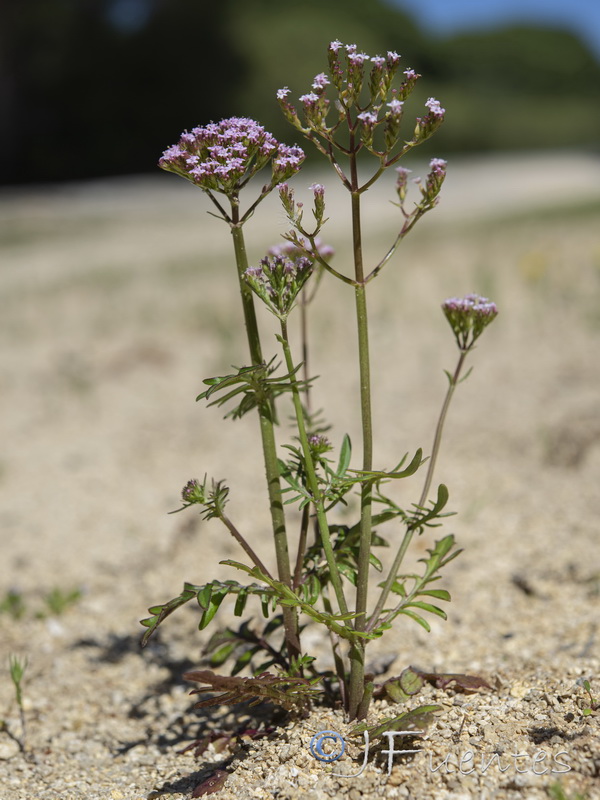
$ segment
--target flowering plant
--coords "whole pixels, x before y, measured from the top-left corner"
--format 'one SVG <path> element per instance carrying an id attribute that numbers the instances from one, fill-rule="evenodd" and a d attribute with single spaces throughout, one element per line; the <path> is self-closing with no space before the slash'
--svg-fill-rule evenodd
<path id="1" fill-rule="evenodd" d="M 452 534 L 432 543 L 420 574 L 402 574 L 401 567 L 412 538 L 439 524 L 448 500 L 448 489 L 442 484 L 429 496 L 447 410 L 467 357 L 482 332 L 498 313 L 494 304 L 476 295 L 448 300 L 441 306 L 457 341 L 459 357 L 445 397 L 428 459 L 421 449 L 387 470 L 374 463 L 367 287 L 385 268 L 402 240 L 422 216 L 436 205 L 446 173 L 446 161 L 433 158 L 425 181 L 417 180 L 421 198 L 408 208 L 408 169 L 397 167 L 396 192 L 401 224 L 382 260 L 369 267 L 363 259 L 361 216 L 362 197 L 381 175 L 409 151 L 429 138 L 444 121 L 445 111 L 437 100 L 429 97 L 409 139 L 402 136 L 405 103 L 420 77 L 410 68 L 394 86 L 401 58 L 394 52 L 372 57 L 334 40 L 328 47 L 329 72 L 315 76 L 310 92 L 299 97 L 300 111 L 290 102 L 287 87 L 276 93 L 284 117 L 326 158 L 350 195 L 353 265 L 351 272 L 331 266 L 332 251 L 318 239 L 325 222 L 325 189 L 313 183 L 312 224 L 304 222 L 304 208 L 287 182 L 300 168 L 305 157 L 300 147 L 281 144 L 251 119 L 234 118 L 188 131 L 160 158 L 160 166 L 193 182 L 205 192 L 231 233 L 251 362 L 230 374 L 208 378 L 199 399 L 230 407 L 227 415 L 237 419 L 250 412 L 258 413 L 277 570 L 273 573 L 226 512 L 229 489 L 223 481 L 190 480 L 182 491 L 183 507 L 199 506 L 205 519 L 218 518 L 238 542 L 250 563 L 223 561 L 252 578 L 252 583 L 210 581 L 201 585 L 186 584 L 179 597 L 150 609 L 144 642 L 167 616 L 194 597 L 201 607 L 200 629 L 210 624 L 225 596 L 235 596 L 235 615 L 241 615 L 250 596 L 260 599 L 267 622 L 260 632 L 243 623 L 238 630 L 219 630 L 207 644 L 211 667 L 233 658 L 233 677 L 248 664 L 254 668 L 254 678 L 221 678 L 208 669 L 189 673 L 188 678 L 207 684 L 197 691 L 225 691 L 221 699 L 268 698 L 286 708 L 305 707 L 318 689 L 339 695 L 350 719 L 365 718 L 374 688 L 372 677 L 365 674 L 365 652 L 369 641 L 384 634 L 400 614 L 429 629 L 427 615 L 446 616 L 438 604 L 451 600 L 448 591 L 432 587 L 443 567 L 458 554 Z M 307 305 L 324 274 L 353 286 L 358 346 L 362 438 L 360 466 L 352 466 L 351 440 L 345 435 L 335 457 L 325 427 L 311 411 L 312 380 L 307 369 Z M 264 198 L 276 189 L 290 225 L 283 244 L 275 247 L 255 266 L 248 263 L 243 228 Z M 300 618 L 322 625 L 330 634 L 334 671 L 323 671 L 302 647 Z M 265 357 L 254 306 L 257 298 L 279 322 L 278 340 L 284 367 Z M 384 493 L 384 486 L 414 474 L 427 461 L 423 489 L 417 501 L 405 509 Z M 285 393 L 292 401 L 296 436 L 281 451 L 276 443 L 277 410 Z M 392 534 L 395 557 L 385 569 L 373 549 L 386 543 L 377 530 L 386 523 L 395 523 Z M 242 208 L 240 196 L 253 176 L 270 166 L 272 176 L 248 205 Z M 302 357 L 294 355 L 287 322 L 296 308 L 302 320 Z M 358 519 L 350 525 L 340 522 L 339 511 L 355 493 L 359 499 Z M 300 510 L 296 554 L 290 559 L 289 506 Z M 368 178 L 359 178 L 358 157 L 364 150 L 371 155 L 374 165 Z M 368 608 L 368 591 L 374 570 L 381 572 L 375 606 Z M 314 541 L 309 544 L 310 525 L 314 525 Z"/>

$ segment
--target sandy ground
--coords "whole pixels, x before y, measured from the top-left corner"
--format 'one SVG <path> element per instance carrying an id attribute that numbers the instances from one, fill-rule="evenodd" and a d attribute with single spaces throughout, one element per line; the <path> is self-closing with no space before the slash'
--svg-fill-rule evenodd
<path id="1" fill-rule="evenodd" d="M 217 561 L 241 556 L 234 541 L 215 523 L 202 523 L 193 511 L 172 516 L 182 486 L 191 476 L 225 478 L 231 488 L 230 514 L 272 564 L 255 418 L 222 422 L 222 412 L 193 402 L 205 378 L 246 362 L 226 227 L 204 213 L 210 209 L 199 191 L 170 175 L 0 193 L 0 537 L 0 715 L 9 731 L 0 732 L 0 800 L 169 798 L 186 796 L 217 767 L 231 773 L 217 800 L 249 798 L 479 798 L 539 800 L 558 779 L 569 797 L 600 798 L 599 712 L 586 715 L 585 677 L 600 696 L 600 660 L 598 647 L 600 474 L 600 158 L 573 154 L 546 154 L 452 162 L 440 206 L 420 224 L 370 291 L 377 463 L 387 468 L 420 445 L 428 449 L 445 388 L 444 369 L 452 369 L 457 354 L 438 304 L 447 296 L 478 290 L 496 300 L 501 312 L 472 357 L 473 375 L 461 386 L 451 411 L 436 480 L 448 483 L 456 516 L 446 523 L 465 551 L 448 569 L 442 584 L 452 592 L 448 621 L 434 623 L 430 635 L 407 620 L 372 646 L 371 661 L 392 676 L 411 663 L 427 670 L 480 674 L 493 688 L 473 695 L 428 687 L 407 706 L 435 702 L 444 708 L 414 757 L 399 759 L 389 776 L 384 756 L 375 754 L 361 777 L 336 777 L 308 753 L 309 738 L 321 729 L 348 730 L 341 714 L 321 709 L 235 751 L 176 754 L 209 727 L 235 728 L 246 723 L 248 711 L 194 713 L 181 673 L 198 664 L 211 629 L 198 634 L 196 611 L 188 607 L 168 621 L 154 643 L 141 652 L 139 621 L 148 606 L 177 595 L 183 582 L 237 577 Z M 312 372 L 321 375 L 314 398 L 330 420 L 336 447 L 347 430 L 359 442 L 351 290 L 327 280 L 313 307 Z M 380 258 L 392 238 L 396 219 L 389 185 L 374 190 L 364 216 L 368 257 Z M 283 213 L 269 200 L 247 229 L 250 260 L 256 262 L 285 229 Z M 330 177 L 326 176 L 330 222 L 324 238 L 336 245 L 338 269 L 347 262 L 346 199 Z M 24 681 L 25 753 L 20 752 L 21 724 L 7 665 L 9 653 L 29 659 Z M 361 767 L 361 748 L 353 747 L 336 768 L 347 775 Z M 408 504 L 418 497 L 419 483 L 404 482 L 399 497 Z M 374 704 L 372 721 L 405 709 Z M 305 640 L 321 653 L 320 633 L 309 629 Z M 60 599 L 76 589 L 81 595 L 59 613 Z M 220 624 L 233 622 L 231 608 L 224 608 Z M 455 769 L 435 768 L 448 755 Z M 414 558 L 432 543 L 417 541 Z M 494 753 L 504 763 L 487 765 Z"/>

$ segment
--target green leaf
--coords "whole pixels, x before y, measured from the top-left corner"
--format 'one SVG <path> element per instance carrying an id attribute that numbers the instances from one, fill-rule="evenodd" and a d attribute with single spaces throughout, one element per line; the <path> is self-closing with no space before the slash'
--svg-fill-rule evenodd
<path id="1" fill-rule="evenodd" d="M 213 652 L 209 660 L 211 666 L 216 667 L 221 666 L 231 655 L 237 646 L 237 642 L 232 642 L 222 645 L 220 648 Z"/>
<path id="2" fill-rule="evenodd" d="M 428 603 L 423 602 L 419 601 L 413 601 L 406 606 L 412 608 L 418 608 L 421 610 L 429 612 L 442 618 L 447 620 L 447 615 L 444 611 L 437 607 Z"/>
<path id="3" fill-rule="evenodd" d="M 236 675 L 246 667 L 250 663 L 253 656 L 259 651 L 260 647 L 254 647 L 256 648 L 251 648 L 243 652 L 237 659 L 231 672 L 232 675 Z"/>
<path id="4" fill-rule="evenodd" d="M 222 602 L 229 592 L 229 587 L 217 587 L 213 585 L 209 600 L 206 606 L 200 601 L 200 596 L 198 596 L 198 602 L 201 608 L 203 608 L 203 613 L 198 627 L 201 631 L 211 622 Z"/>
<path id="5" fill-rule="evenodd" d="M 388 479 L 400 479 L 411 476 L 416 472 L 423 462 L 422 449 L 419 447 L 408 466 L 403 470 L 398 469 L 406 459 L 406 455 L 398 465 L 389 472 L 383 471 L 352 470 L 352 472 L 359 476 L 358 480 L 362 482 L 373 482 L 377 480 Z"/>
<path id="6" fill-rule="evenodd" d="M 402 597 L 406 597 L 407 593 L 404 582 L 400 582 L 396 579 L 392 584 L 390 588 L 392 592 L 401 596 Z M 382 588 L 385 586 L 385 582 L 381 582 L 377 587 Z M 402 577 L 408 577 L 407 575 Z"/>
<path id="7" fill-rule="evenodd" d="M 184 583 L 184 588 L 180 595 L 164 604 L 152 606 L 148 611 L 152 616 L 141 621 L 142 625 L 148 629 L 141 640 L 144 647 L 159 625 L 178 608 L 196 597 L 199 606 L 202 610 L 202 615 L 199 625 L 200 630 L 205 628 L 214 617 L 224 598 L 229 594 L 233 594 L 247 598 L 248 595 L 258 595 L 264 598 L 268 602 L 273 600 L 275 596 L 272 590 L 255 584 L 243 586 L 235 581 L 227 581 L 223 582 L 216 580 L 208 584 L 198 586 L 188 583 Z"/>
<path id="8" fill-rule="evenodd" d="M 142 639 L 141 646 L 145 647 L 149 639 L 153 634 L 161 623 L 177 609 L 192 599 L 203 587 L 195 586 L 185 582 L 184 588 L 180 595 L 164 604 L 150 607 L 148 610 L 152 616 L 140 621 L 142 625 L 148 629 L 145 633 Z"/>
<path id="9" fill-rule="evenodd" d="M 350 464 L 352 447 L 350 437 L 346 433 L 343 438 L 338 465 L 335 472 L 336 476 L 340 478 L 344 476 Z"/>
<path id="10" fill-rule="evenodd" d="M 369 559 L 370 563 L 377 571 L 381 572 L 383 568 L 382 562 L 380 560 L 377 556 L 371 552 L 369 555 Z"/>
<path id="11" fill-rule="evenodd" d="M 410 617 L 420 625 L 428 632 L 432 631 L 431 630 L 430 626 L 426 620 L 422 617 L 416 613 L 407 608 L 403 608 L 397 613 L 400 613 Z"/>
<path id="12" fill-rule="evenodd" d="M 396 678 L 391 678 L 384 682 L 377 692 L 378 697 L 383 692 L 394 702 L 404 702 L 419 692 L 424 684 L 424 680 L 419 673 L 408 667 Z"/>
<path id="13" fill-rule="evenodd" d="M 241 590 L 238 595 L 235 605 L 234 611 L 234 615 L 239 617 L 243 614 L 248 598 L 248 594 L 246 590 Z"/>
<path id="14" fill-rule="evenodd" d="M 451 601 L 451 596 L 449 592 L 445 590 L 428 590 L 424 591 L 420 591 L 418 596 L 429 596 L 438 599 L 447 601 Z"/>
<path id="15" fill-rule="evenodd" d="M 440 517 L 442 512 L 448 501 L 449 497 L 449 493 L 447 487 L 443 484 L 439 484 L 438 489 L 437 498 L 429 509 L 424 506 L 414 506 L 417 510 L 413 515 L 409 525 L 409 529 L 416 530 L 428 525 L 430 526 L 432 521 Z"/>

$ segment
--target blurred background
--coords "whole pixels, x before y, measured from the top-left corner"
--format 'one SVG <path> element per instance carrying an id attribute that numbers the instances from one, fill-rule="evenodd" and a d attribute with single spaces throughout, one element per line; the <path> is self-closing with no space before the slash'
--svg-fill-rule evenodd
<path id="1" fill-rule="evenodd" d="M 67 180 L 153 171 L 160 152 L 177 139 L 182 130 L 230 115 L 251 115 L 284 141 L 293 141 L 295 133 L 282 120 L 274 94 L 285 82 L 296 96 L 306 90 L 313 75 L 322 70 L 325 47 L 333 38 L 356 43 L 370 55 L 392 49 L 402 54 L 404 68 L 411 66 L 423 74 L 419 95 L 435 95 L 452 114 L 435 140 L 436 156 L 459 152 L 551 148 L 597 149 L 600 138 L 600 5 L 594 0 L 488 0 L 484 4 L 463 0 L 251 0 L 31 0 L 7 0 L 0 9 L 0 183 L 7 184 Z"/>

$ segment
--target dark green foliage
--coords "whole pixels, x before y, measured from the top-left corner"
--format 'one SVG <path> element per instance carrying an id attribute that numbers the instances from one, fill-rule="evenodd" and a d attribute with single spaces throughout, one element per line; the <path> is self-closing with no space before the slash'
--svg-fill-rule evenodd
<path id="1" fill-rule="evenodd" d="M 236 658 L 230 672 L 235 676 L 243 669 L 251 664 L 254 657 L 261 653 L 264 660 L 252 671 L 256 674 L 261 673 L 275 665 L 284 670 L 288 670 L 289 666 L 287 659 L 284 654 L 276 649 L 271 643 L 274 633 L 281 629 L 283 622 L 281 614 L 271 618 L 260 634 L 256 633 L 250 626 L 250 621 L 243 622 L 236 631 L 229 628 L 215 632 L 210 639 L 204 650 L 204 656 L 208 656 L 208 662 L 211 667 L 219 667 L 232 658 Z"/>
<path id="2" fill-rule="evenodd" d="M 600 133 L 600 64 L 575 35 L 559 29 L 515 26 L 442 38 L 426 35 L 405 12 L 379 0 L 309 0 L 299 3 L 288 0 L 222 0 L 218 4 L 185 0 L 146 0 L 147 13 L 139 27 L 117 29 L 109 15 L 115 0 L 32 0 L 2 4 L 0 11 L 0 83 L 9 89 L 0 98 L 0 183 L 67 179 L 152 170 L 166 142 L 174 142 L 182 130 L 227 116 L 249 114 L 286 141 L 295 138 L 282 122 L 273 93 L 286 81 L 296 98 L 322 68 L 321 55 L 329 40 L 356 41 L 370 54 L 398 50 L 405 64 L 428 76 L 421 89 L 423 99 L 434 93 L 453 113 L 437 142 L 442 151 L 517 147 L 596 146 Z"/>

